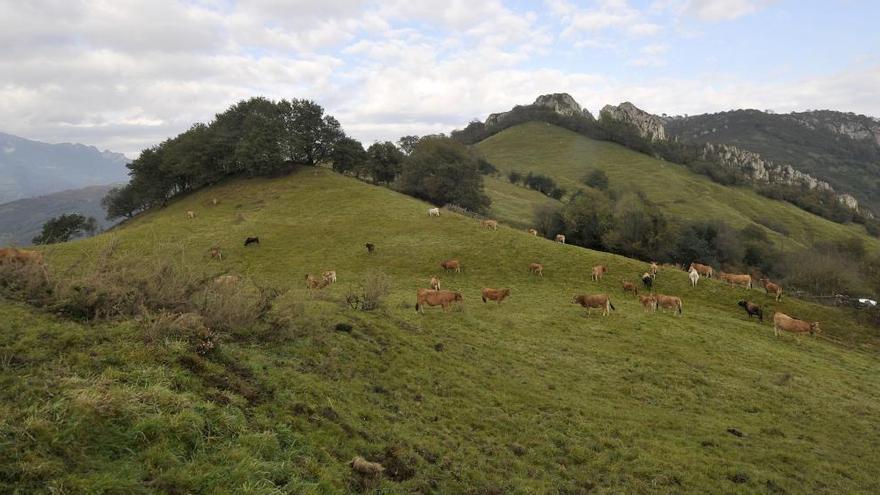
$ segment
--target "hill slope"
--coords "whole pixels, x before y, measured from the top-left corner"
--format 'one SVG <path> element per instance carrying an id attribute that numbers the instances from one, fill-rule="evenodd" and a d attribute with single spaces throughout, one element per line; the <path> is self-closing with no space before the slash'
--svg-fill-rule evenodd
<path id="1" fill-rule="evenodd" d="M 87 217 L 94 217 L 97 221 L 100 229 L 105 229 L 114 224 L 106 219 L 106 212 L 101 205 L 101 200 L 113 186 L 92 186 L 84 188 L 64 191 L 31 198 L 21 199 L 0 205 L 0 245 L 9 245 L 26 246 L 31 244 L 33 237 L 40 233 L 43 225 L 47 220 L 60 215 L 70 213 L 79 213 Z"/>
<path id="2" fill-rule="evenodd" d="M 340 493 L 373 489 L 388 493 L 517 493 L 786 491 L 869 492 L 880 490 L 875 474 L 880 436 L 873 419 L 880 415 L 880 371 L 875 350 L 870 331 L 853 323 L 845 312 L 786 299 L 777 305 L 756 290 L 747 297 L 802 317 L 820 319 L 827 334 L 848 344 L 840 346 L 821 339 L 774 338 L 769 325 L 747 321 L 734 305 L 745 293 L 711 281 L 691 290 L 682 272 L 660 272 L 657 290 L 684 297 L 684 315 L 644 314 L 636 301 L 619 294 L 618 280 L 644 271 L 643 263 L 543 240 L 503 226 L 496 232 L 481 230 L 475 221 L 446 212 L 439 218 L 427 218 L 425 203 L 322 170 L 308 170 L 283 179 L 236 181 L 190 196 L 94 238 L 48 247 L 46 253 L 52 273 L 92 269 L 99 251 L 111 247 L 150 270 L 150 258 L 174 259 L 209 273 L 241 273 L 247 281 L 288 290 L 277 303 L 271 332 L 228 335 L 208 358 L 191 355 L 173 338 L 147 343 L 137 321 L 83 325 L 59 321 L 14 304 L 0 303 L 0 445 L 0 489 L 150 492 Z M 445 287 L 464 291 L 462 311 L 414 313 L 414 293 L 451 256 L 462 260 L 463 273 L 441 275 Z M 373 268 L 390 275 L 394 289 L 379 312 L 357 312 L 344 303 L 347 290 Z M 589 316 L 570 302 L 574 293 L 608 291 L 617 309 L 610 317 Z M 372 486 L 352 474 L 347 462 L 357 454 L 385 464 L 387 473 Z M 303 273 L 337 269 L 340 281 L 317 295 L 301 289 Z M 483 286 L 512 287 L 512 297 L 499 306 L 478 301 Z M 588 267 L 600 262 L 609 265 L 610 275 L 601 283 L 589 282 Z M 534 260 L 546 264 L 544 279 L 530 278 L 525 266 Z M 213 244 L 225 248 L 224 261 L 209 261 L 204 251 Z M 243 248 L 243 238 L 259 234 L 260 247 Z M 352 324 L 351 332 L 334 330 L 339 322 Z M 372 256 L 363 247 L 365 241 L 377 244 Z"/>
<path id="3" fill-rule="evenodd" d="M 666 129 L 670 137 L 697 143 L 709 142 L 727 144 L 758 153 L 765 158 L 780 163 L 787 163 L 802 171 L 829 183 L 838 191 L 851 193 L 863 204 L 875 211 L 880 211 L 880 122 L 865 116 L 831 111 L 817 111 L 786 114 L 772 114 L 754 110 L 733 111 L 671 119 L 667 121 Z"/>
<path id="4" fill-rule="evenodd" d="M 509 128 L 480 142 L 477 147 L 503 174 L 513 169 L 522 172 L 531 171 L 548 175 L 570 191 L 583 186 L 579 180 L 589 171 L 599 168 L 607 173 L 612 187 L 641 190 L 675 220 L 722 220 L 738 228 L 753 224 L 760 226 L 778 243 L 786 236 L 798 244 L 811 244 L 814 240 L 858 236 L 864 238 L 868 244 L 880 249 L 880 242 L 866 235 L 861 227 L 837 224 L 804 211 L 788 203 L 770 200 L 746 188 L 733 188 L 720 185 L 679 165 L 655 159 L 613 143 L 593 140 L 556 126 L 538 122 L 531 122 Z M 506 221 L 522 221 L 504 216 L 504 210 L 510 208 L 502 196 L 493 203 L 493 209 Z M 766 227 L 774 224 L 783 226 L 787 236 Z M 491 182 L 486 185 L 491 190 Z"/>
<path id="5" fill-rule="evenodd" d="M 97 148 L 80 144 L 49 144 L 0 133 L 0 203 L 71 189 L 95 185 L 123 182 L 127 181 L 127 172 L 125 165 L 129 161 L 123 154 L 106 151 L 101 152 Z"/>

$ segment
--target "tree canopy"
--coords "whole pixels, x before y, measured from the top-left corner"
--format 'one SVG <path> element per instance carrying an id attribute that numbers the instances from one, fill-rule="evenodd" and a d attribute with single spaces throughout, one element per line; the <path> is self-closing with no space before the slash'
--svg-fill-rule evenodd
<path id="1" fill-rule="evenodd" d="M 96 219 L 92 217 L 86 217 L 77 213 L 71 214 L 63 214 L 57 217 L 52 218 L 43 224 L 41 234 L 33 238 L 33 243 L 38 245 L 65 242 L 77 237 L 88 234 L 92 235 L 97 231 L 98 227 Z"/>
<path id="2" fill-rule="evenodd" d="M 483 177 L 480 171 L 479 158 L 467 147 L 451 138 L 440 136 L 423 137 L 414 147 L 410 154 L 403 163 L 400 179 L 400 187 L 403 192 L 439 205 L 451 203 L 479 212 L 488 208 L 490 201 L 484 190 Z"/>

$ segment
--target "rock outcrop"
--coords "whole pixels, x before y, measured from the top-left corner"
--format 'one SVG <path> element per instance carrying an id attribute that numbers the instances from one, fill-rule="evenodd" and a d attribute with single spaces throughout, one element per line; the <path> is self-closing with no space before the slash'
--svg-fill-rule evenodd
<path id="1" fill-rule="evenodd" d="M 617 106 L 609 105 L 604 106 L 600 113 L 601 116 L 636 126 L 641 136 L 651 140 L 666 140 L 665 122 L 663 118 L 646 112 L 629 102 L 624 102 Z"/>
<path id="2" fill-rule="evenodd" d="M 824 128 L 836 134 L 846 136 L 855 140 L 871 140 L 880 146 L 880 122 L 876 119 L 862 115 L 832 111 L 812 111 L 795 113 L 785 116 L 810 129 Z"/>
<path id="3" fill-rule="evenodd" d="M 593 115 L 587 110 L 581 107 L 579 103 L 570 95 L 566 93 L 554 93 L 539 96 L 531 106 L 536 107 L 546 107 L 561 115 L 570 117 L 581 116 L 594 121 Z M 499 123 L 512 112 L 490 113 L 485 122 L 485 126 L 491 126 Z"/>

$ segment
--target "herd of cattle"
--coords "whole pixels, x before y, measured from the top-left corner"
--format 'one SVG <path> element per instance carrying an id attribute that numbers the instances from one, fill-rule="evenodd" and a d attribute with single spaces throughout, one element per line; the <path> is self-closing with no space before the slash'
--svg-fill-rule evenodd
<path id="1" fill-rule="evenodd" d="M 621 280 L 623 293 L 636 296 L 645 312 L 655 312 L 659 309 L 667 309 L 680 316 L 684 311 L 681 297 L 654 293 L 653 284 L 660 267 L 656 262 L 652 262 L 647 271 L 642 274 L 641 281 L 648 294 L 639 294 L 639 287 L 631 281 Z M 440 280 L 435 276 L 430 279 L 430 288 L 421 288 L 417 290 L 416 312 L 424 313 L 425 306 L 440 306 L 445 312 L 456 303 L 463 302 L 463 294 L 458 291 L 441 290 Z M 777 311 L 774 315 L 774 333 L 778 336 L 780 331 L 816 334 L 821 331 L 818 322 L 809 322 L 796 319 Z M 586 308 L 589 315 L 590 309 L 599 309 L 604 317 L 615 309 L 608 294 L 581 294 L 575 296 L 572 302 Z M 688 266 L 687 273 L 692 286 L 696 288 L 701 278 L 715 278 L 716 270 L 711 266 L 694 262 Z M 717 272 L 718 279 L 734 286 L 741 286 L 747 289 L 753 289 L 752 275 Z M 481 296 L 482 302 L 494 301 L 499 304 L 510 295 L 510 288 L 487 288 L 482 289 Z M 747 300 L 740 300 L 737 304 L 745 310 L 748 318 L 755 316 L 763 323 L 763 310 L 759 305 Z M 772 282 L 767 278 L 759 278 L 767 295 L 774 297 L 777 302 L 782 298 L 783 286 Z M 600 282 L 608 273 L 608 268 L 604 265 L 596 265 L 591 272 L 591 281 Z M 440 266 L 444 270 L 459 273 L 462 265 L 459 259 L 441 261 Z M 528 265 L 529 273 L 540 277 L 544 277 L 544 266 L 540 263 L 532 263 Z M 481 227 L 496 230 L 498 223 L 494 220 L 481 220 Z M 432 208 L 428 210 L 428 217 L 440 217 L 440 208 Z M 554 241 L 565 244 L 565 236 L 562 234 L 557 234 Z M 530 228 L 527 233 L 538 237 L 538 230 Z"/>

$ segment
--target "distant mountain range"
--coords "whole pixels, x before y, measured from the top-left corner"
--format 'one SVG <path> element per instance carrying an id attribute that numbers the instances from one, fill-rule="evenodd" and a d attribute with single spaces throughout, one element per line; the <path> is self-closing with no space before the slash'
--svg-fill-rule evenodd
<path id="1" fill-rule="evenodd" d="M 116 224 L 106 220 L 106 213 L 100 203 L 102 199 L 113 186 L 109 185 L 102 185 L 64 191 L 36 197 L 17 200 L 0 205 L 0 246 L 12 245 L 21 246 L 30 245 L 33 238 L 41 232 L 43 223 L 51 218 L 65 214 L 78 213 L 88 217 L 95 217 L 101 230 Z"/>
<path id="2" fill-rule="evenodd" d="M 101 151 L 94 147 L 80 144 L 49 144 L 0 133 L 0 203 L 52 193 L 65 190 L 97 185 L 127 182 L 127 170 L 124 166 L 130 161 L 122 154 L 109 151 Z"/>

